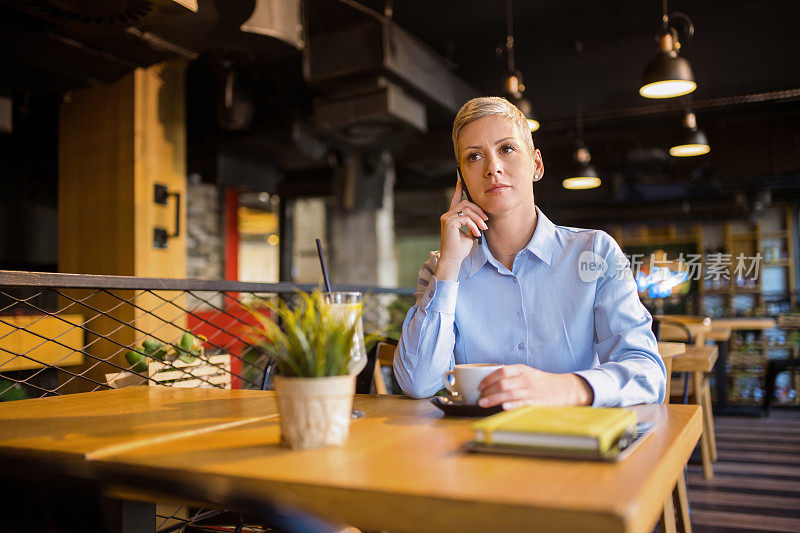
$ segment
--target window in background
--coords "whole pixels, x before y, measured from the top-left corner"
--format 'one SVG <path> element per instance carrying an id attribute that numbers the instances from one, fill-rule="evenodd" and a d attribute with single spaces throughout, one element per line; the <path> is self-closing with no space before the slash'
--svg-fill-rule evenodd
<path id="1" fill-rule="evenodd" d="M 294 233 L 292 269 L 292 278 L 294 282 L 304 284 L 314 284 L 321 283 L 322 278 L 315 238 L 319 238 L 327 255 L 326 260 L 330 263 L 330 250 L 328 244 L 326 228 L 327 207 L 325 198 L 317 197 L 315 198 L 304 198 L 295 200 L 294 219 Z M 336 280 L 332 280 L 332 284 L 336 284 Z"/>
<path id="2" fill-rule="evenodd" d="M 432 234 L 434 235 L 413 235 L 397 236 L 395 240 L 395 254 L 398 260 L 398 284 L 402 287 L 416 287 L 417 280 L 420 268 L 424 262 L 428 259 L 430 252 L 440 248 L 440 235 Z"/>
<path id="3" fill-rule="evenodd" d="M 238 260 L 238 279 L 242 281 L 263 282 L 277 282 L 279 278 L 279 247 L 280 237 L 278 229 L 279 198 L 275 195 L 271 195 L 265 192 L 241 192 L 239 197 L 238 220 L 239 241 Z"/>

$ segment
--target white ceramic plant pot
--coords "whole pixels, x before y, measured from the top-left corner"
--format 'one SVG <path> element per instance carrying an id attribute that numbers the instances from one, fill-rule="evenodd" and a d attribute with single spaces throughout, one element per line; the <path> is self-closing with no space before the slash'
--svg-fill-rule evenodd
<path id="1" fill-rule="evenodd" d="M 293 449 L 304 449 L 343 445 L 348 436 L 353 399 L 355 392 L 355 375 L 348 375 L 313 378 L 285 377 L 275 375 L 275 388 L 281 420 L 281 441 Z"/>

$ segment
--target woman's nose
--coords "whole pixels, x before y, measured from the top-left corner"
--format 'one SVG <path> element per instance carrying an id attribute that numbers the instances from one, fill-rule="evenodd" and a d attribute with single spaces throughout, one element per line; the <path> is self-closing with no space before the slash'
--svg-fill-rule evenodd
<path id="1" fill-rule="evenodd" d="M 498 157 L 493 155 L 491 155 L 485 158 L 485 173 L 486 177 L 490 177 L 493 175 L 502 173 L 502 168 L 501 163 Z"/>

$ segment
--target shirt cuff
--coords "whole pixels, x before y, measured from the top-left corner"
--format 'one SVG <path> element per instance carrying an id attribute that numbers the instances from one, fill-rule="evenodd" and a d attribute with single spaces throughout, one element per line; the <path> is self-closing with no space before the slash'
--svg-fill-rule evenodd
<path id="1" fill-rule="evenodd" d="M 579 376 L 588 382 L 593 391 L 594 397 L 592 407 L 615 407 L 620 405 L 620 397 L 618 385 L 601 369 L 582 370 L 573 373 Z"/>
<path id="2" fill-rule="evenodd" d="M 432 276 L 427 288 L 420 302 L 419 306 L 427 311 L 434 312 L 453 314 L 455 313 L 457 294 L 459 282 L 455 281 L 437 280 L 436 275 Z"/>

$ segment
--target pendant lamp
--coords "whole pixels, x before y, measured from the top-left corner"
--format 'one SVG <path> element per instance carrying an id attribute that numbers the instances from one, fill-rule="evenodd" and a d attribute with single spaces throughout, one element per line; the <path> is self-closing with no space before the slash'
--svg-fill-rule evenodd
<path id="1" fill-rule="evenodd" d="M 673 146 L 669 150 L 670 155 L 677 157 L 689 157 L 703 155 L 711 151 L 705 133 L 697 127 L 695 114 L 688 111 L 684 118 L 684 130 L 681 139 Z"/>
<path id="2" fill-rule="evenodd" d="M 591 163 L 591 156 L 588 149 L 580 140 L 579 144 L 574 154 L 575 165 L 574 176 L 567 178 L 562 181 L 562 186 L 566 189 L 574 190 L 595 188 L 601 186 L 601 181 L 596 171 Z"/>
<path id="3" fill-rule="evenodd" d="M 595 188 L 601 186 L 601 180 L 598 175 L 591 162 L 591 156 L 589 151 L 583 141 L 583 117 L 582 94 L 582 81 L 578 75 L 578 103 L 576 117 L 577 147 L 574 153 L 574 158 L 573 169 L 570 176 L 562 181 L 562 186 L 566 189 L 574 190 Z M 582 50 L 583 46 L 581 42 L 576 40 L 572 43 L 576 54 L 576 63 L 579 73 L 582 66 Z"/>
<path id="4" fill-rule="evenodd" d="M 669 98 L 681 96 L 693 92 L 697 87 L 690 64 L 686 59 L 678 55 L 681 47 L 676 30 L 673 25 L 673 19 L 681 18 L 687 26 L 687 40 L 691 38 L 694 32 L 694 27 L 689 17 L 682 13 L 667 14 L 667 1 L 663 0 L 663 14 L 662 18 L 663 32 L 658 41 L 658 51 L 655 58 L 647 64 L 644 71 L 642 85 L 638 92 L 645 98 Z"/>
<path id="5" fill-rule="evenodd" d="M 512 0 L 507 0 L 507 29 L 506 46 L 508 62 L 508 73 L 503 80 L 503 90 L 504 96 L 520 110 L 526 118 L 530 131 L 533 132 L 539 130 L 540 124 L 533 114 L 532 106 L 529 100 L 523 96 L 525 88 L 523 81 L 521 72 L 514 68 L 514 49 L 513 26 L 513 17 Z"/>

